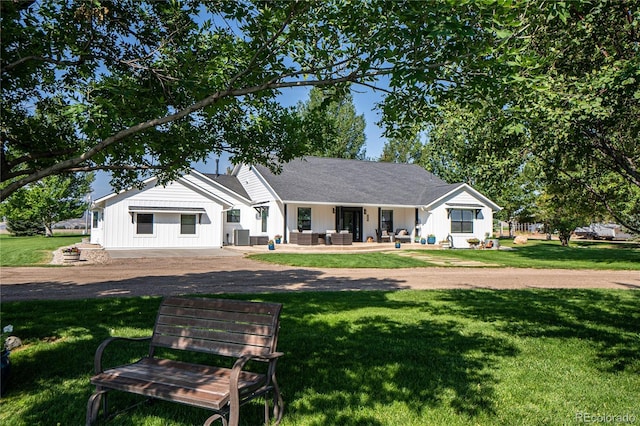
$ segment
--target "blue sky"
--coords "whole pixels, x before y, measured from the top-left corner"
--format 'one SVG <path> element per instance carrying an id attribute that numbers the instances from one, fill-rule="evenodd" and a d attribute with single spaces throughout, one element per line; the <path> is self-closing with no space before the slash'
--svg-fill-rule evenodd
<path id="1" fill-rule="evenodd" d="M 375 92 L 369 88 L 355 85 L 352 89 L 352 93 L 357 113 L 364 115 L 366 126 L 365 130 L 366 142 L 366 157 L 376 159 L 380 157 L 385 141 L 382 135 L 383 129 L 376 125 L 380 118 L 380 114 L 375 109 L 375 105 L 382 100 L 382 92 Z M 280 95 L 279 100 L 283 106 L 292 106 L 301 101 L 307 101 L 310 87 L 301 87 L 288 89 Z M 107 172 L 97 172 L 95 181 L 92 186 L 92 198 L 96 199 L 112 193 L 112 189 L 109 184 L 110 176 Z M 194 169 L 204 172 L 215 173 L 215 157 L 212 156 L 207 163 L 197 163 L 193 164 Z M 221 157 L 220 166 L 220 172 L 224 173 L 226 169 L 230 164 L 227 157 Z"/>

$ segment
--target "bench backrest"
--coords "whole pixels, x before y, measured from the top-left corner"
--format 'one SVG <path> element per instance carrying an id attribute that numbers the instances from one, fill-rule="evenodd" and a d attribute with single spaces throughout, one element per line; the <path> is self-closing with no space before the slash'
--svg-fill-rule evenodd
<path id="1" fill-rule="evenodd" d="M 233 357 L 239 357 L 243 355 L 266 355 L 276 350 L 279 327 L 279 317 L 282 305 L 275 303 L 251 302 L 221 299 L 166 297 L 161 304 L 154 329 L 151 344 L 151 357 L 155 347 L 160 347 L 193 351 Z"/>

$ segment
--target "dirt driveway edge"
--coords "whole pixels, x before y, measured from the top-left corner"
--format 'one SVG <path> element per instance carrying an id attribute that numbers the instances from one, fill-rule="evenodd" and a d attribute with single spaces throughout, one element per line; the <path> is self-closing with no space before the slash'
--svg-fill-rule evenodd
<path id="1" fill-rule="evenodd" d="M 45 299 L 78 299 L 102 297 L 155 296 L 186 294 L 253 293 L 291 291 L 320 291 L 430 289 L 629 289 L 640 290 L 640 271 L 610 271 L 497 268 L 428 268 L 382 269 L 335 269 L 290 267 L 261 262 L 240 256 L 210 257 L 114 259 L 107 264 L 95 264 L 72 267 L 36 267 L 2 268 L 0 275 L 2 302 Z"/>

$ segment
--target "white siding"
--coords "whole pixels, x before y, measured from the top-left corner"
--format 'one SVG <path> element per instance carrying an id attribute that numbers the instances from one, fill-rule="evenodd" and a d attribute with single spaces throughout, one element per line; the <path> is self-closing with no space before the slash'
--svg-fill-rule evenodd
<path id="1" fill-rule="evenodd" d="M 455 248 L 466 248 L 469 246 L 466 240 L 473 237 L 483 240 L 486 233 L 492 234 L 493 222 L 493 212 L 491 208 L 468 192 L 463 189 L 452 194 L 436 206 L 432 207 L 429 212 L 421 211 L 420 214 L 421 230 L 420 234 L 424 239 L 430 234 L 435 234 L 437 242 L 444 240 L 451 234 Z M 473 220 L 473 233 L 451 233 L 451 223 L 447 209 L 452 208 L 446 204 L 453 206 L 458 205 L 483 205 L 479 215 Z"/>
<path id="2" fill-rule="evenodd" d="M 109 249 L 128 248 L 201 248 L 220 247 L 222 243 L 221 231 L 222 205 L 204 196 L 199 194 L 179 183 L 173 182 L 164 187 L 151 184 L 143 190 L 131 190 L 116 196 L 105 201 L 103 224 L 104 234 L 102 246 Z M 174 213 L 154 212 L 153 234 L 147 235 L 140 235 L 136 234 L 135 214 L 130 213 L 129 206 L 152 207 L 203 208 L 206 213 L 196 213 L 196 235 L 180 235 L 180 213 Z"/>
<path id="3" fill-rule="evenodd" d="M 274 201 L 276 198 L 266 185 L 261 177 L 259 177 L 255 170 L 251 166 L 242 165 L 239 169 L 237 177 L 252 201 L 258 203 L 263 202 Z"/>

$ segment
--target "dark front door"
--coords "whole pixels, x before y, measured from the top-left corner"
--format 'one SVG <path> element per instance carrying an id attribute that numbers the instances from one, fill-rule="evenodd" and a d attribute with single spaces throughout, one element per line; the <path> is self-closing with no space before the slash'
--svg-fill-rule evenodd
<path id="1" fill-rule="evenodd" d="M 353 234 L 353 242 L 362 242 L 362 236 L 363 208 L 354 207 L 339 207 L 336 217 L 337 222 L 336 227 L 338 231 L 343 230 L 347 230 Z"/>

